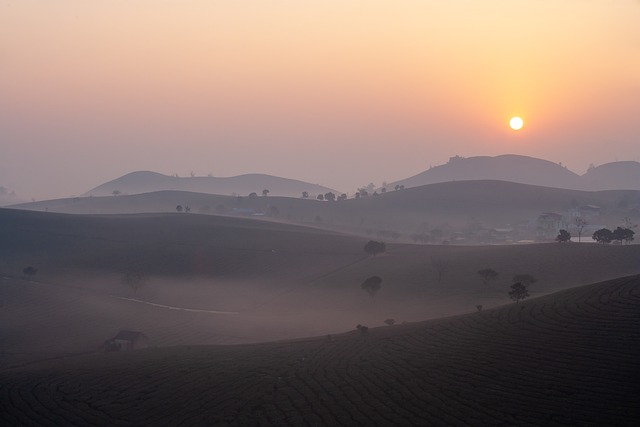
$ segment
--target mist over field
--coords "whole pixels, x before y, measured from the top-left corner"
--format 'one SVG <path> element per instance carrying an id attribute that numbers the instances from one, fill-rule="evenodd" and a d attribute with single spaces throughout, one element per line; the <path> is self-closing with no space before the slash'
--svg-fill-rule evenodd
<path id="1" fill-rule="evenodd" d="M 637 243 L 640 219 L 640 11 L 636 1 L 430 0 L 420 1 L 275 1 L 209 2 L 200 0 L 115 2 L 0 0 L 0 426 L 157 426 L 636 426 L 640 424 L 640 247 Z"/>

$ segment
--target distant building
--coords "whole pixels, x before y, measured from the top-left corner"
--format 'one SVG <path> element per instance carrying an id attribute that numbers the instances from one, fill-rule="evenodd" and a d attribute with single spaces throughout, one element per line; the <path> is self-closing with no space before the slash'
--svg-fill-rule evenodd
<path id="1" fill-rule="evenodd" d="M 148 347 L 148 339 L 146 335 L 141 332 L 135 331 L 121 330 L 116 336 L 104 342 L 105 351 L 125 351 L 141 349 Z"/>
<path id="2" fill-rule="evenodd" d="M 536 224 L 536 234 L 539 239 L 552 239 L 556 237 L 559 231 L 562 227 L 566 227 L 563 215 L 551 212 L 542 213 L 537 219 Z"/>
<path id="3" fill-rule="evenodd" d="M 573 218 L 578 217 L 582 218 L 586 220 L 591 220 L 599 216 L 601 211 L 601 207 L 596 205 L 586 205 L 576 208 L 572 208 L 574 209 L 569 210 L 569 216 Z"/>

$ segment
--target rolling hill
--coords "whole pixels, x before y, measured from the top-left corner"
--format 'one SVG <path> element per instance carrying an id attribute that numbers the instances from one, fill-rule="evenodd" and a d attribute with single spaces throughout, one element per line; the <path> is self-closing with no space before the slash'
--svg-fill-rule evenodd
<path id="1" fill-rule="evenodd" d="M 5 425 L 147 425 L 170 424 L 251 426 L 256 425 L 363 425 L 446 425 L 450 426 L 493 425 L 583 426 L 592 425 L 636 426 L 640 416 L 638 384 L 640 352 L 639 330 L 640 277 L 634 276 L 577 288 L 481 312 L 418 323 L 372 329 L 365 336 L 357 331 L 326 337 L 243 346 L 180 347 L 142 350 L 125 354 L 73 355 L 0 371 L 0 421 Z"/>
<path id="2" fill-rule="evenodd" d="M 580 176 L 560 165 L 549 161 L 520 155 L 501 155 L 496 157 L 482 156 L 465 158 L 457 156 L 450 158 L 449 162 L 443 165 L 436 166 L 414 176 L 389 184 L 388 188 L 393 188 L 397 185 L 403 185 L 407 188 L 443 182 L 474 180 L 497 180 L 548 187 L 572 189 L 580 189 Z"/>
<path id="3" fill-rule="evenodd" d="M 275 197 L 235 197 L 173 191 L 167 191 L 127 196 L 92 197 L 54 200 L 19 205 L 15 208 L 54 212 L 84 214 L 113 214 L 155 212 L 175 212 L 177 205 L 190 206 L 192 213 L 245 216 L 256 214 L 262 218 L 274 221 L 304 224 L 389 240 L 389 232 L 397 232 L 399 241 L 409 241 L 412 234 L 442 230 L 448 233 L 472 233 L 474 227 L 515 229 L 512 240 L 530 239 L 535 235 L 537 218 L 544 212 L 556 212 L 566 214 L 571 210 L 589 205 L 599 206 L 599 216 L 589 222 L 615 228 L 625 216 L 640 222 L 640 191 L 630 190 L 590 192 L 543 187 L 499 181 L 455 181 L 410 188 L 400 191 L 389 191 L 378 196 L 334 202 L 323 202 L 311 199 Z M 466 243 L 484 243 L 471 236 Z"/>
<path id="4" fill-rule="evenodd" d="M 633 161 L 623 161 L 605 164 L 591 169 L 583 175 L 579 175 L 569 170 L 564 166 L 549 161 L 526 156 L 508 154 L 493 157 L 487 156 L 480 156 L 464 158 L 457 156 L 450 158 L 449 162 L 443 165 L 436 166 L 411 177 L 388 184 L 386 189 L 391 189 L 398 185 L 402 185 L 407 188 L 443 182 L 471 180 L 498 180 L 540 186 L 588 191 L 611 190 L 640 190 L 640 163 Z"/>
<path id="5" fill-rule="evenodd" d="M 115 190 L 122 194 L 136 194 L 166 190 L 174 190 L 196 192 L 211 194 L 230 195 L 234 194 L 246 196 L 253 192 L 261 195 L 264 189 L 268 189 L 270 195 L 294 197 L 300 197 L 304 190 L 314 195 L 319 194 L 324 194 L 330 191 L 337 192 L 326 187 L 301 181 L 262 174 L 249 174 L 230 177 L 180 177 L 170 176 L 148 171 L 137 171 L 100 185 L 88 191 L 85 195 L 102 196 L 112 195 Z"/>

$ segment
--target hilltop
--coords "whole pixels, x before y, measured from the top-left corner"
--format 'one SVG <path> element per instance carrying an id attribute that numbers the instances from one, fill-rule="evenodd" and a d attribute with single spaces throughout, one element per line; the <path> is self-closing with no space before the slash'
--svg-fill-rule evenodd
<path id="1" fill-rule="evenodd" d="M 591 168 L 581 178 L 584 187 L 596 190 L 602 190 L 615 188 L 620 189 L 636 189 L 640 188 L 640 163 L 633 161 L 620 161 L 609 163 Z"/>
<path id="2" fill-rule="evenodd" d="M 253 192 L 261 195 L 263 190 L 268 189 L 270 195 L 277 196 L 300 197 L 304 191 L 314 195 L 335 191 L 323 186 L 292 179 L 284 178 L 263 174 L 248 174 L 230 177 L 185 177 L 169 176 L 154 172 L 146 171 L 138 171 L 130 173 L 89 190 L 85 195 L 102 196 L 113 195 L 115 190 L 118 194 L 135 194 L 167 190 L 174 190 L 196 192 L 211 194 L 230 195 L 234 194 L 246 196 Z"/>
<path id="3" fill-rule="evenodd" d="M 149 425 L 185 423 L 215 425 L 380 425 L 545 425 L 549 426 L 586 425 L 636 426 L 639 415 L 638 368 L 640 353 L 638 306 L 640 302 L 640 277 L 633 276 L 578 288 L 477 313 L 419 323 L 372 329 L 365 336 L 356 331 L 327 337 L 245 346 L 182 347 L 142 350 L 127 354 L 100 354 L 62 358 L 0 372 L 0 419 L 3 424 L 88 424 Z"/>

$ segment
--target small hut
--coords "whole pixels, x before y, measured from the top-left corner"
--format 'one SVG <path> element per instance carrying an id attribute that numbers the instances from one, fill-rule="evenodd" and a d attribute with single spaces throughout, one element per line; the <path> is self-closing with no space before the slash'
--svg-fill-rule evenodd
<path id="1" fill-rule="evenodd" d="M 141 332 L 136 331 L 120 330 L 116 336 L 104 342 L 106 351 L 124 351 L 135 350 L 148 347 L 148 339 L 146 335 Z"/>

